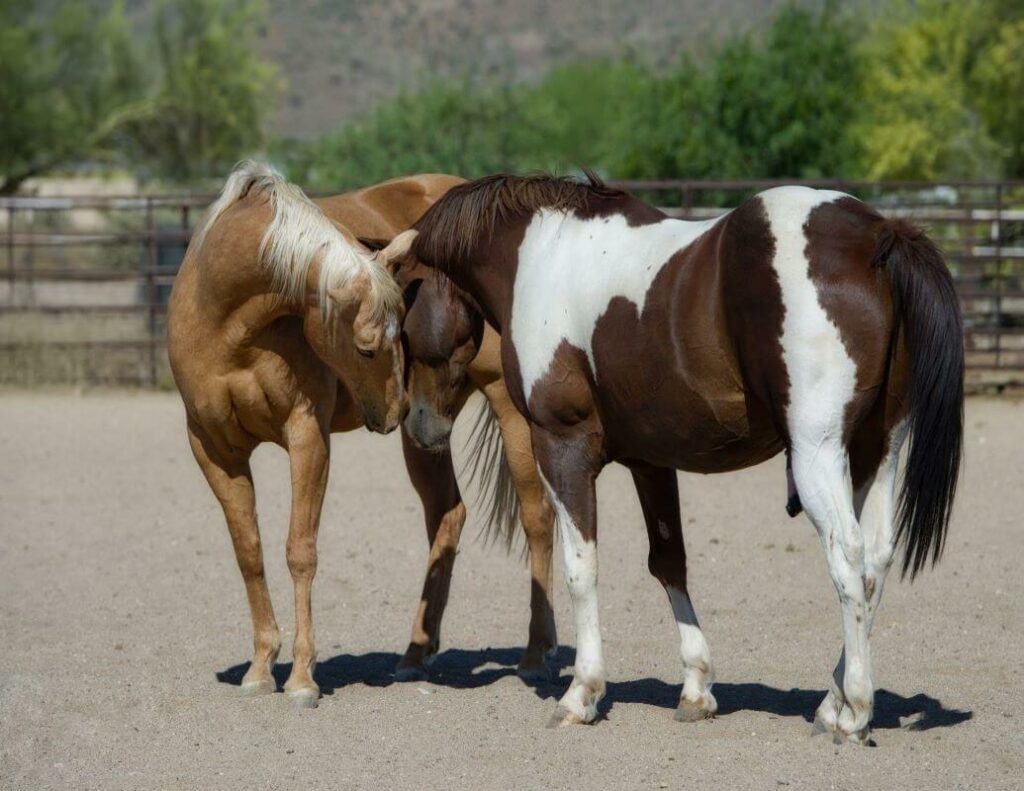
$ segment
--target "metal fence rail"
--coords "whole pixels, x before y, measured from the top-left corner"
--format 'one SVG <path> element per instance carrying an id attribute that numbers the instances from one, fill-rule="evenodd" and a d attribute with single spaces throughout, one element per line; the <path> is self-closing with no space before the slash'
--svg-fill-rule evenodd
<path id="1" fill-rule="evenodd" d="M 196 220 L 214 196 L 206 195 L 130 197 L 0 197 L 0 244 L 4 265 L 0 272 L 0 384 L 85 383 L 157 385 L 169 382 L 164 341 L 167 296 Z M 965 314 L 965 340 L 971 372 L 999 385 L 1024 378 L 1024 181 L 894 182 L 862 182 L 837 180 L 771 181 L 661 180 L 618 183 L 680 218 L 701 219 L 716 215 L 758 191 L 784 182 L 845 191 L 867 200 L 887 215 L 905 216 L 926 227 L 944 251 L 955 275 Z"/>

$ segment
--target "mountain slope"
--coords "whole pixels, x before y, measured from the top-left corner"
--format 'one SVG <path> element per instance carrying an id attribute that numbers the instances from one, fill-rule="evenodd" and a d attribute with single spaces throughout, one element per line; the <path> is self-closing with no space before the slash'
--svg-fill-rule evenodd
<path id="1" fill-rule="evenodd" d="M 278 65 L 288 85 L 274 115 L 274 132 L 289 137 L 306 137 L 335 129 L 339 123 L 395 95 L 401 89 L 438 77 L 538 79 L 556 64 L 581 57 L 616 55 L 632 50 L 640 57 L 664 65 L 686 51 L 698 58 L 728 34 L 759 27 L 783 3 L 776 0 L 720 0 L 712 5 L 702 0 L 508 0 L 419 0 L 415 3 L 404 0 L 268 0 L 268 25 L 261 44 L 263 53 Z"/>

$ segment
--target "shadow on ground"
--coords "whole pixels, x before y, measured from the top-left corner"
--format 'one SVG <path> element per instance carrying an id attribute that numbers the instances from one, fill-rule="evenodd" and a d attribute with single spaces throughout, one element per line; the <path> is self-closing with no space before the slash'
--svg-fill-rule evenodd
<path id="1" fill-rule="evenodd" d="M 794 688 L 784 690 L 757 683 L 715 682 L 714 693 L 719 704 L 718 717 L 741 711 L 762 712 L 781 717 L 801 717 L 809 723 L 826 691 Z M 440 653 L 430 667 L 429 682 L 462 690 L 484 687 L 504 677 L 514 676 L 522 651 L 516 648 L 488 648 L 481 650 L 450 649 Z M 922 693 L 907 697 L 882 689 L 877 691 L 872 727 L 878 729 L 906 727 L 917 730 L 954 726 L 972 718 L 973 712 L 947 708 L 937 699 Z M 359 655 L 340 654 L 317 664 L 315 677 L 324 695 L 332 695 L 337 689 L 356 684 L 383 688 L 397 682 L 393 672 L 402 655 L 391 652 L 371 652 Z M 652 678 L 608 683 L 606 696 L 599 707 L 605 717 L 616 703 L 637 703 L 673 709 L 678 705 L 681 686 Z M 540 699 L 558 699 L 569 685 L 576 651 L 562 645 L 551 663 L 552 667 L 569 669 L 550 682 L 524 682 Z M 238 686 L 249 666 L 247 661 L 215 673 L 219 682 Z M 274 676 L 281 689 L 291 670 L 291 663 L 275 665 Z"/>

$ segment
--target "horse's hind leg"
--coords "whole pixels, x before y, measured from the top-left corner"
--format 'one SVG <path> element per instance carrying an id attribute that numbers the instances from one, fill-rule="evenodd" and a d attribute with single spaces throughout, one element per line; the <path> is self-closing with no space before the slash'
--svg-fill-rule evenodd
<path id="1" fill-rule="evenodd" d="M 439 650 L 439 632 L 449 593 L 453 566 L 466 513 L 457 484 L 451 456 L 448 450 L 438 453 L 415 448 L 402 428 L 403 451 L 409 477 L 422 501 L 429 545 L 428 566 L 421 597 L 413 625 L 411 639 L 404 656 L 396 668 L 395 677 L 402 682 L 426 678 L 425 666 Z"/>
<path id="2" fill-rule="evenodd" d="M 557 635 L 552 603 L 552 558 L 554 523 L 554 514 L 545 496 L 533 452 L 529 425 L 514 407 L 502 381 L 486 389 L 485 393 L 498 419 L 505 453 L 515 491 L 520 503 L 520 518 L 528 546 L 531 576 L 530 618 L 527 647 L 517 669 L 518 676 L 529 681 L 548 681 L 551 676 L 546 663 L 546 657 L 557 649 Z"/>
<path id="3" fill-rule="evenodd" d="M 865 584 L 865 548 L 861 529 L 855 514 L 849 458 L 841 440 L 841 426 L 824 428 L 804 424 L 792 445 L 793 474 L 803 507 L 817 530 L 825 551 L 830 574 L 840 599 L 844 640 L 844 667 L 841 687 L 845 703 L 834 725 L 836 734 L 861 743 L 866 743 L 874 696 L 868 635 L 868 611 Z"/>
<path id="4" fill-rule="evenodd" d="M 249 463 L 249 454 L 223 454 L 190 422 L 188 432 L 191 447 L 199 465 L 223 509 L 236 557 L 245 585 L 251 613 L 254 638 L 254 649 L 252 662 L 241 683 L 242 693 L 249 696 L 276 691 L 272 670 L 280 649 L 281 640 L 265 578 L 261 543 L 256 515 L 254 489 Z"/>
<path id="5" fill-rule="evenodd" d="M 714 675 L 708 646 L 698 622 L 687 591 L 686 559 L 679 508 L 677 476 L 674 469 L 638 467 L 631 470 L 646 522 L 650 545 L 648 564 L 650 572 L 661 582 L 667 593 L 680 634 L 680 652 L 684 669 L 684 686 L 675 719 L 690 722 L 712 717 L 718 707 L 711 691 Z"/>
<path id="6" fill-rule="evenodd" d="M 295 630 L 292 671 L 285 685 L 285 691 L 297 707 L 316 707 L 320 691 L 313 678 L 316 656 L 311 607 L 311 588 L 317 565 L 317 536 L 328 473 L 329 451 L 329 435 L 327 429 L 309 415 L 299 420 L 289 422 L 284 429 L 291 470 L 292 502 L 289 530 L 286 547 L 287 564 L 293 580 L 295 601 Z"/>
<path id="7" fill-rule="evenodd" d="M 890 433 L 886 453 L 875 474 L 856 491 L 855 498 L 859 522 L 864 541 L 864 584 L 867 601 L 867 626 L 870 634 L 880 601 L 886 575 L 891 565 L 895 550 L 894 511 L 896 475 L 900 449 L 905 435 L 904 426 L 899 426 Z M 831 688 L 816 712 L 816 728 L 834 731 L 845 703 L 842 686 L 845 669 L 845 651 L 843 651 L 835 668 Z"/>

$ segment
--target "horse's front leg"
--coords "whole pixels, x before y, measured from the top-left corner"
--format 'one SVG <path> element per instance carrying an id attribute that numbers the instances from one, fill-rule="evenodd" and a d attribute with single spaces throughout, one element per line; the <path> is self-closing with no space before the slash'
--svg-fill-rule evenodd
<path id="1" fill-rule="evenodd" d="M 262 549 L 255 507 L 255 496 L 248 452 L 223 450 L 197 425 L 189 421 L 188 434 L 191 447 L 198 463 L 223 509 L 238 564 L 245 586 L 252 619 L 254 648 L 251 664 L 241 682 L 241 693 L 248 696 L 271 693 L 277 690 L 272 671 L 280 650 L 281 640 L 265 576 Z"/>
<path id="2" fill-rule="evenodd" d="M 600 467 L 592 450 L 593 437 L 579 429 L 567 435 L 555 435 L 534 426 L 532 432 L 534 450 L 542 481 L 554 512 L 562 544 L 566 582 L 573 608 L 576 637 L 576 657 L 573 681 L 561 700 L 551 720 L 551 726 L 593 722 L 597 716 L 597 705 L 605 693 L 606 671 L 600 632 L 597 587 L 598 569 L 595 483 Z"/>
<path id="3" fill-rule="evenodd" d="M 531 575 L 530 616 L 527 647 L 517 669 L 518 676 L 528 681 L 548 681 L 552 677 L 545 660 L 557 650 L 558 642 L 552 602 L 552 555 L 554 536 L 554 515 L 539 477 L 537 464 L 533 454 L 530 426 L 513 405 L 503 380 L 498 380 L 483 390 L 498 421 L 511 481 L 520 505 L 519 515 L 527 542 Z"/>
<path id="4" fill-rule="evenodd" d="M 317 707 L 320 691 L 313 678 L 316 656 L 311 607 L 311 588 L 317 565 L 317 537 L 322 505 L 327 483 L 329 459 L 329 433 L 327 427 L 310 414 L 291 421 L 284 428 L 291 469 L 292 503 L 290 523 L 286 547 L 286 559 L 293 580 L 295 601 L 295 632 L 292 670 L 284 689 L 296 707 Z"/>
<path id="5" fill-rule="evenodd" d="M 680 653 L 684 670 L 684 684 L 676 716 L 678 721 L 691 722 L 712 717 L 718 708 L 711 691 L 714 675 L 709 648 L 692 605 L 687 586 L 687 566 L 680 514 L 677 477 L 674 469 L 638 466 L 631 469 L 647 527 L 650 546 L 648 562 L 649 571 L 662 583 L 667 594 L 680 635 Z"/>
<path id="6" fill-rule="evenodd" d="M 426 574 L 412 629 L 411 639 L 404 656 L 396 668 L 395 677 L 401 681 L 418 680 L 426 677 L 426 666 L 439 649 L 439 632 L 449 593 L 453 566 L 466 513 L 457 484 L 450 451 L 446 449 L 439 453 L 418 449 L 408 437 L 403 426 L 402 433 L 403 452 L 409 477 L 422 502 L 428 540 L 430 546 Z"/>

